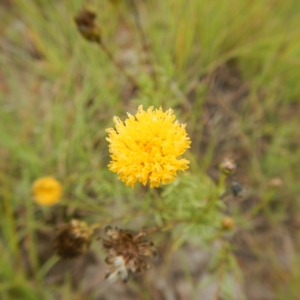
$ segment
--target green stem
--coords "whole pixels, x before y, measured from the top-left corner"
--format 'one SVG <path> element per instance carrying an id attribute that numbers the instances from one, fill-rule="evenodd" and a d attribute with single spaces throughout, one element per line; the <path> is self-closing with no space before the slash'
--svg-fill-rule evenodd
<path id="1" fill-rule="evenodd" d="M 33 210 L 34 206 L 32 202 L 28 200 L 28 204 L 26 210 L 26 219 L 28 231 L 26 238 L 27 238 L 28 246 L 28 252 L 32 268 L 35 274 L 39 267 L 38 257 L 37 246 L 36 232 L 36 228 L 33 216 L 34 216 L 34 212 Z"/>
<path id="2" fill-rule="evenodd" d="M 2 187 L 3 208 L 2 208 L 0 213 L 1 217 L 1 222 L 3 225 L 3 230 L 6 237 L 6 241 L 9 249 L 12 255 L 15 259 L 17 265 L 23 267 L 21 256 L 19 251 L 17 233 L 16 227 L 13 210 L 11 203 L 11 198 L 9 190 L 8 184 L 4 175 L 0 173 L 0 180 Z"/>
<path id="3" fill-rule="evenodd" d="M 154 65 L 151 58 L 150 52 L 147 41 L 146 36 L 143 29 L 139 13 L 135 0 L 131 0 L 135 22 L 139 35 L 141 39 L 142 46 L 147 54 L 148 62 L 151 68 L 151 73 L 154 85 L 154 88 L 157 89 L 158 82 L 157 81 L 156 73 L 154 67 Z"/>
<path id="4" fill-rule="evenodd" d="M 91 230 L 95 231 L 97 229 L 107 225 L 115 222 L 124 220 L 124 219 L 128 218 L 128 215 L 124 215 L 126 216 L 123 216 L 115 218 L 107 219 L 103 221 L 95 223 L 90 226 Z M 139 211 L 132 215 L 132 218 L 134 218 L 138 216 L 144 215 L 148 212 L 143 211 Z"/>
<path id="5" fill-rule="evenodd" d="M 139 85 L 133 76 L 129 74 L 121 64 L 117 61 L 115 59 L 111 52 L 106 46 L 103 42 L 99 42 L 99 44 L 101 48 L 106 54 L 111 62 L 123 73 L 134 86 L 135 88 L 140 89 Z"/>

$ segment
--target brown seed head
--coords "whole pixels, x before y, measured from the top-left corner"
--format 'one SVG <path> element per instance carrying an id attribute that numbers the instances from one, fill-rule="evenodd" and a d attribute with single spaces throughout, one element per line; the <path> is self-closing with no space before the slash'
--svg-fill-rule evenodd
<path id="1" fill-rule="evenodd" d="M 113 229 L 109 226 L 105 228 L 105 232 L 108 237 L 108 240 L 102 239 L 104 249 L 108 252 L 108 256 L 106 259 L 106 263 L 111 265 L 106 277 L 109 281 L 114 282 L 121 278 L 125 283 L 128 279 L 131 273 L 138 273 L 149 269 L 150 267 L 146 261 L 147 257 L 152 257 L 156 255 L 156 250 L 152 242 L 147 241 L 145 238 L 146 234 L 144 231 L 140 231 L 139 233 L 135 234 L 127 230 L 122 230 L 117 228 Z"/>
<path id="2" fill-rule="evenodd" d="M 232 159 L 228 158 L 224 158 L 219 167 L 222 173 L 228 176 L 229 175 L 231 175 L 235 173 L 237 167 L 235 161 Z"/>
<path id="3" fill-rule="evenodd" d="M 85 9 L 83 9 L 83 10 L 79 12 L 77 16 L 74 18 L 77 25 L 77 28 L 81 35 L 87 40 L 91 42 L 101 43 L 101 36 L 100 29 L 96 23 L 95 21 L 96 17 L 95 13 Z"/>
<path id="4" fill-rule="evenodd" d="M 75 258 L 79 256 L 84 254 L 87 250 L 90 244 L 93 233 L 93 230 L 84 222 L 79 220 L 73 219 L 69 223 L 58 226 L 58 234 L 54 241 L 54 247 L 58 255 L 64 258 Z"/>

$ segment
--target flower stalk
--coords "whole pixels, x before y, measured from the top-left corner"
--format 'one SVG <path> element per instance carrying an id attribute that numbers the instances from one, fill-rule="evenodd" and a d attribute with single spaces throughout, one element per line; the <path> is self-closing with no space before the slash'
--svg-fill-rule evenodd
<path id="1" fill-rule="evenodd" d="M 96 24 L 96 15 L 94 12 L 84 9 L 80 11 L 74 19 L 77 26 L 79 32 L 85 40 L 98 44 L 103 51 L 119 71 L 124 74 L 137 90 L 139 87 L 139 85 L 133 76 L 129 74 L 121 64 L 116 60 L 111 52 L 107 47 L 102 38 L 101 33 L 100 27 Z"/>
<path id="2" fill-rule="evenodd" d="M 156 74 L 153 62 L 150 54 L 150 50 L 148 44 L 145 32 L 144 32 L 139 13 L 135 0 L 131 0 L 131 4 L 133 12 L 135 23 L 141 40 L 142 46 L 145 51 L 147 55 L 147 62 L 151 68 L 151 74 L 153 81 L 154 85 L 154 89 L 157 89 L 158 83 Z"/>

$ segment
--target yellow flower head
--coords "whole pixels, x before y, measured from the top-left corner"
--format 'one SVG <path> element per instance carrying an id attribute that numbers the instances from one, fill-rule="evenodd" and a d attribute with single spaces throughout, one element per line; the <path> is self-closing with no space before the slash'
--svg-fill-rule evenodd
<path id="1" fill-rule="evenodd" d="M 189 161 L 183 158 L 177 159 L 180 156 L 189 148 L 191 142 L 185 130 L 185 124 L 181 124 L 176 120 L 171 109 L 163 112 L 162 108 L 154 110 L 151 106 L 145 112 L 142 106 L 138 106 L 138 111 L 135 116 L 128 113 L 128 118 L 123 123 L 118 117 L 114 117 L 115 128 L 110 128 L 106 130 L 109 134 L 107 141 L 110 143 L 109 148 L 112 160 L 108 166 L 111 171 L 118 173 L 120 179 L 128 185 L 133 187 L 137 180 L 145 186 L 150 181 L 150 187 L 158 187 L 161 182 L 165 184 L 174 180 L 178 170 L 184 170 L 188 169 Z"/>
<path id="2" fill-rule="evenodd" d="M 38 179 L 33 183 L 32 190 L 34 198 L 34 199 L 39 205 L 50 206 L 55 204 L 58 203 L 62 194 L 62 187 L 59 181 L 58 182 L 55 178 L 48 176 L 50 177 L 43 177 Z"/>

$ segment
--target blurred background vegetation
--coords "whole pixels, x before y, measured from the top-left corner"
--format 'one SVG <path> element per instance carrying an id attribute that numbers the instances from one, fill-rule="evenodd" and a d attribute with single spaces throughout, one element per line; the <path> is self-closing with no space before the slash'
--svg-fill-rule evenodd
<path id="1" fill-rule="evenodd" d="M 299 299 L 300 263 L 299 248 L 300 138 L 300 2 L 296 0 L 229 0 L 225 1 L 171 0 L 139 0 L 122 0 L 118 1 L 40 0 L 1 0 L 0 5 L 0 181 L 1 185 L 0 234 L 0 299 L 10 299 L 229 299 L 274 300 Z M 222 198 L 224 215 L 230 215 L 236 223 L 231 231 L 211 239 L 209 223 L 201 229 L 185 224 L 161 234 L 157 233 L 153 239 L 160 254 L 150 271 L 134 278 L 126 285 L 112 286 L 103 281 L 105 270 L 100 244 L 94 243 L 89 253 L 75 261 L 61 261 L 53 254 L 52 243 L 55 225 L 72 218 L 83 218 L 89 222 L 121 219 L 113 224 L 136 230 L 153 223 L 161 224 L 160 214 L 137 215 L 140 208 L 147 210 L 152 199 L 164 198 L 162 210 L 169 206 L 169 212 L 184 213 L 186 204 L 201 208 L 201 201 L 215 189 L 214 185 L 219 179 L 218 166 L 224 157 L 232 157 L 238 165 L 237 173 L 226 180 L 227 189 Z M 178 181 L 165 187 L 159 195 L 138 185 L 133 189 L 124 185 L 107 167 L 109 156 L 105 129 L 113 126 L 112 117 L 116 115 L 124 120 L 127 112 L 134 114 L 139 104 L 174 109 L 179 122 L 187 123 L 187 131 L 193 143 L 187 157 L 192 162 L 189 171 L 179 175 Z M 84 41 L 75 28 L 74 17 L 84 6 L 96 11 L 103 41 L 114 57 L 135 79 L 141 88 L 136 89 L 98 46 Z M 40 208 L 32 201 L 31 186 L 35 179 L 49 174 L 59 179 L 65 188 L 61 205 L 50 208 Z M 138 16 L 145 34 L 146 46 L 137 25 Z M 237 185 L 242 188 L 239 193 L 232 193 Z M 165 218 L 173 218 L 166 213 Z"/>

